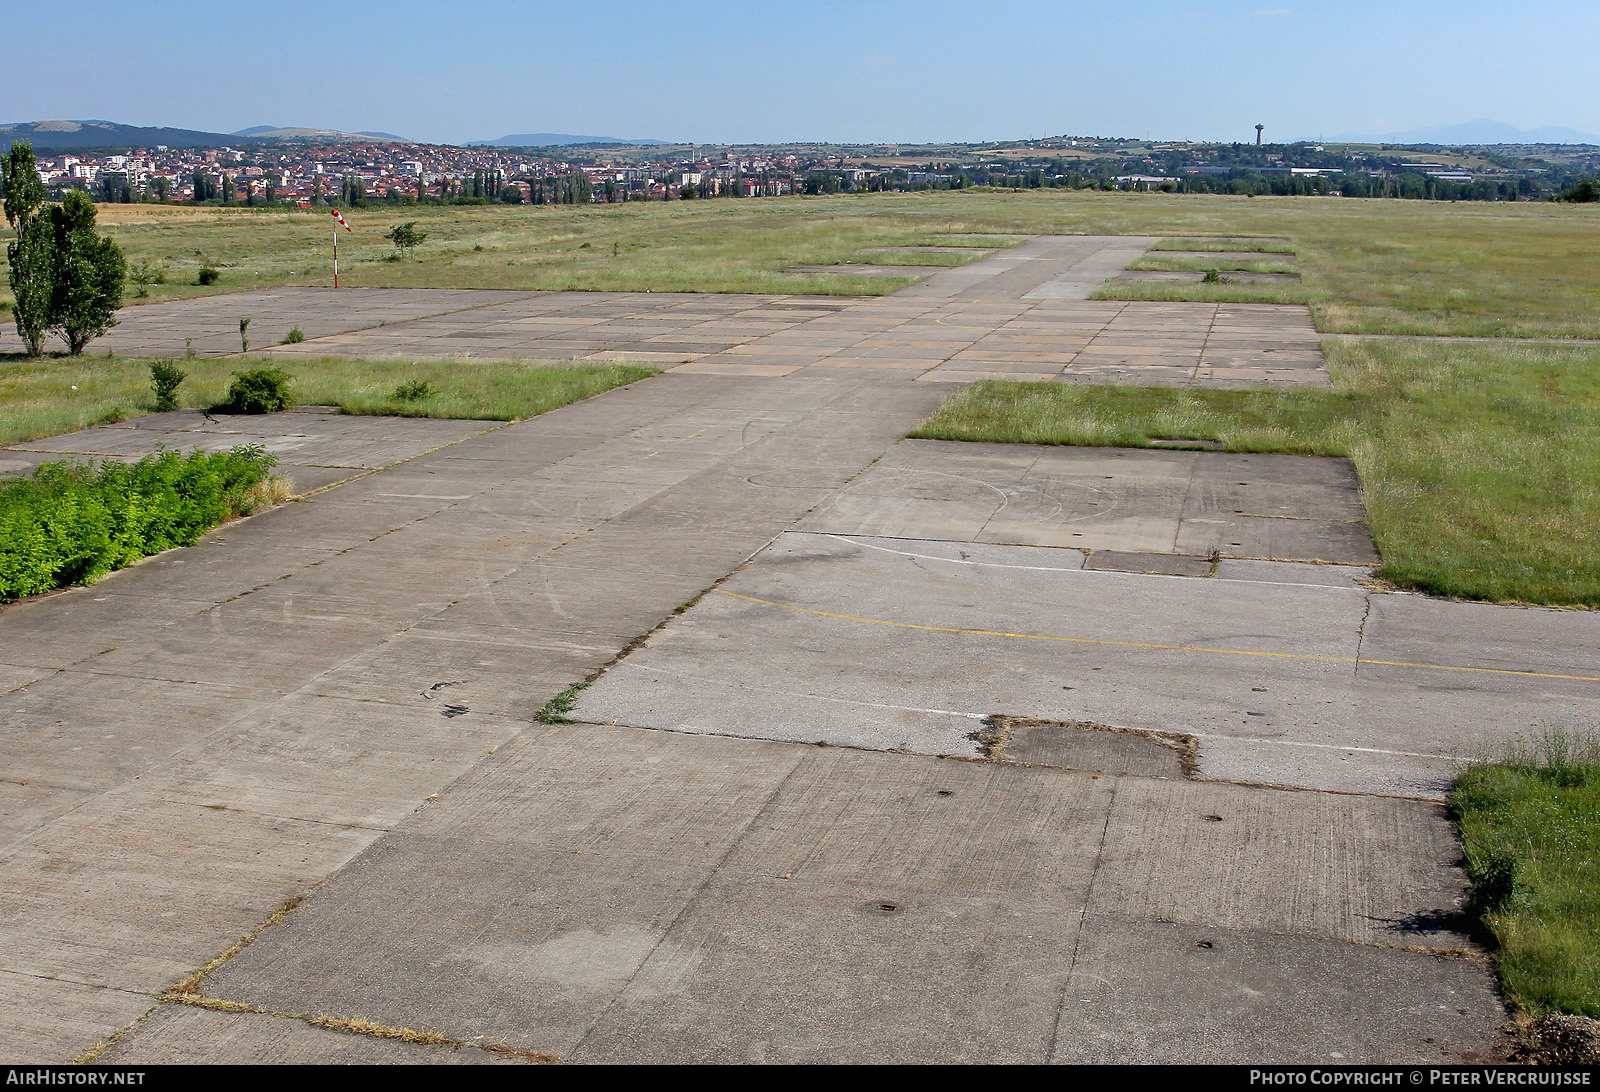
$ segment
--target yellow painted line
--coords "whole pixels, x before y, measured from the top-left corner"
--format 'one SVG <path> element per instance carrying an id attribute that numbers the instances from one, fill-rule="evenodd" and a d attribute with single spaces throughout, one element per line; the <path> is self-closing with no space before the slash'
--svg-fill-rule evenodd
<path id="1" fill-rule="evenodd" d="M 1047 641 L 1114 647 L 1323 662 L 1388 666 L 1429 670 L 1480 673 L 1574 681 L 1600 682 L 1600 677 L 1594 677 L 1518 670 L 1311 655 L 1305 654 L 1211 648 L 1076 637 L 1041 635 L 951 627 L 942 627 L 862 617 L 807 608 L 743 595 L 718 588 L 719 593 L 742 600 L 786 610 L 842 620 L 924 631 Z"/>

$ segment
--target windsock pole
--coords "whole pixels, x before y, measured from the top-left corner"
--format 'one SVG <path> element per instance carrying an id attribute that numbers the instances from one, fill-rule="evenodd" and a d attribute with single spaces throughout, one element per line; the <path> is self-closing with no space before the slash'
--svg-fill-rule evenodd
<path id="1" fill-rule="evenodd" d="M 353 230 L 345 220 L 337 208 L 330 210 L 336 222 L 333 234 L 333 288 L 338 289 L 338 231 L 341 226 L 348 232 Z"/>

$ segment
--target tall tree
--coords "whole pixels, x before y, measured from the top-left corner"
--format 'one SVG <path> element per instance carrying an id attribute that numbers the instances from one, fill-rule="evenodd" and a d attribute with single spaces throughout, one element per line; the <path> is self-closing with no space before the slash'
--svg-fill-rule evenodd
<path id="1" fill-rule="evenodd" d="M 61 205 L 50 207 L 54 267 L 51 281 L 50 327 L 64 337 L 71 355 L 79 355 L 90 340 L 107 332 L 117 321 L 115 315 L 121 305 L 126 273 L 125 259 L 115 243 L 95 231 L 96 209 L 91 199 L 81 191 L 68 190 Z"/>
<path id="2" fill-rule="evenodd" d="M 48 220 L 38 215 L 46 197 L 46 190 L 38 173 L 31 143 L 14 142 L 3 164 L 4 197 L 3 204 L 6 220 L 15 230 L 17 237 L 7 245 L 8 279 L 14 300 L 12 309 L 16 328 L 30 356 L 40 356 L 49 324 L 52 289 L 52 237 Z"/>
<path id="3" fill-rule="evenodd" d="M 12 310 L 16 329 L 30 356 L 36 357 L 41 355 L 51 316 L 53 263 L 52 259 L 53 235 L 48 217 L 34 217 L 27 221 L 26 226 L 18 229 L 16 238 L 7 245 L 9 283 L 13 296 Z"/>

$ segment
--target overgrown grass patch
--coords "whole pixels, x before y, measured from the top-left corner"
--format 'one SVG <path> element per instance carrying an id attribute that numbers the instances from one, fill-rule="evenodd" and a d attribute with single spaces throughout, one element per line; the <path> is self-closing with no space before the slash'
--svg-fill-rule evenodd
<path id="1" fill-rule="evenodd" d="M 1473 882 L 1470 910 L 1495 941 L 1503 993 L 1530 1018 L 1554 1011 L 1600 1018 L 1600 737 L 1564 729 L 1551 729 L 1540 739 L 1468 768 L 1457 779 L 1451 801 L 1464 843 L 1469 877 Z"/>
<path id="2" fill-rule="evenodd" d="M 1283 239 L 1273 239 L 1225 237 L 1185 237 L 1161 239 L 1151 247 L 1151 252 L 1184 252 L 1188 251 L 1282 253 L 1292 254 L 1294 250 L 1293 242 Z"/>
<path id="3" fill-rule="evenodd" d="M 1298 282 L 1229 282 L 1215 283 L 1147 281 L 1116 277 L 1105 283 L 1090 296 L 1093 300 L 1290 304 L 1306 304 L 1311 299 L 1308 290 Z M 1203 265 L 1201 269 L 1220 268 L 1213 263 Z"/>
<path id="4" fill-rule="evenodd" d="M 974 383 L 947 401 L 929 420 L 909 435 L 917 438 L 1085 446 L 1144 447 L 1157 440 L 1195 441 L 1194 447 L 1219 445 L 1223 450 L 1311 455 L 1344 455 L 1351 445 L 1357 401 L 1350 395 L 1318 390 L 1271 391 L 1183 390 L 1168 388 L 987 380 Z"/>
<path id="5" fill-rule="evenodd" d="M 1269 273 L 1298 273 L 1298 267 L 1290 260 L 1266 258 L 1261 259 L 1235 258 L 1211 258 L 1151 253 L 1129 264 L 1129 270 L 1176 271 L 1203 272 L 1209 270 Z"/>
<path id="6" fill-rule="evenodd" d="M 278 366 L 290 375 L 296 402 L 337 405 L 352 413 L 500 420 L 522 419 L 658 373 L 658 368 L 642 364 L 589 362 L 550 364 L 536 362 L 309 357 L 303 358 L 191 358 L 180 361 L 187 375 L 174 394 L 178 408 L 209 408 L 225 403 L 232 373 L 256 364 Z M 150 360 L 102 356 L 73 358 L 14 359 L 0 363 L 0 443 L 14 443 L 153 412 L 157 398 L 150 384 Z M 427 396 L 407 400 L 395 396 L 403 385 L 427 384 Z"/>
<path id="7" fill-rule="evenodd" d="M 1370 522 L 1383 562 L 1379 575 L 1401 586 L 1457 598 L 1600 608 L 1600 397 L 1600 351 L 1592 348 L 1390 341 L 1330 342 L 1324 344 L 1335 386 L 1333 391 L 1200 391 L 1044 383 L 979 382 L 954 396 L 912 435 L 935 439 L 1144 447 L 1154 438 L 1211 441 L 1228 450 L 1348 456 L 1359 471 Z"/>
<path id="8" fill-rule="evenodd" d="M 108 460 L 98 463 L 50 463 L 40 466 L 32 477 L 0 483 L 0 603 L 74 584 L 88 583 L 153 553 L 190 544 L 217 524 L 285 499 L 287 489 L 274 489 L 269 475 L 276 458 L 257 447 L 243 447 L 219 453 L 165 451 L 130 464 Z"/>

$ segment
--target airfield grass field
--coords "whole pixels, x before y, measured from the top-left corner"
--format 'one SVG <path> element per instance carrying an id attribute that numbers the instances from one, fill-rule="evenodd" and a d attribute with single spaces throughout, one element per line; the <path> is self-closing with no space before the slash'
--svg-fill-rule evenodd
<path id="1" fill-rule="evenodd" d="M 863 294 L 892 292 L 908 282 L 900 278 L 846 278 L 785 274 L 788 265 L 854 262 L 938 265 L 961 261 L 962 255 L 863 254 L 864 248 L 951 242 L 936 235 L 968 232 L 1134 234 L 1164 237 L 1163 248 L 1217 248 L 1212 238 L 1228 238 L 1227 250 L 1278 247 L 1263 240 L 1288 240 L 1305 283 L 1183 286 L 1130 282 L 1118 286 L 1121 298 L 1178 298 L 1308 302 L 1322 332 L 1600 338 L 1600 208 L 1542 203 L 1451 203 L 1370 199 L 1239 197 L 1055 190 L 979 191 L 559 206 L 371 207 L 350 212 L 356 231 L 341 238 L 341 281 L 349 286 Z M 100 223 L 130 257 L 166 268 L 169 283 L 151 287 L 150 301 L 277 285 L 329 283 L 332 221 L 324 211 L 101 205 Z M 399 260 L 382 233 L 409 220 L 428 236 L 412 257 Z M 221 280 L 209 289 L 191 283 L 206 263 L 220 270 Z"/>
<path id="2" fill-rule="evenodd" d="M 1322 332 L 1556 338 L 1600 338 L 1600 208 L 1549 204 L 982 190 L 919 194 L 699 201 L 603 206 L 374 207 L 349 213 L 359 233 L 341 238 L 341 281 L 352 286 L 869 294 L 893 291 L 906 279 L 785 275 L 788 265 L 907 260 L 863 248 L 983 242 L 950 234 L 1090 233 L 1154 235 L 1162 240 L 1145 261 L 1159 268 L 1210 268 L 1185 250 L 1291 251 L 1304 283 L 1213 284 L 1113 281 L 1102 297 L 1309 304 Z M 1600 607 L 1600 424 L 1600 356 L 1592 347 L 1525 344 L 1330 340 L 1325 345 L 1335 386 L 1333 393 L 1185 392 L 1051 386 L 1030 396 L 989 383 L 958 396 L 922 434 L 1053 443 L 1137 443 L 1141 434 L 1217 439 L 1233 449 L 1348 454 L 1360 472 L 1387 580 L 1446 596 Z M 331 219 L 326 212 L 101 205 L 101 225 L 138 261 L 164 266 L 170 281 L 151 288 L 151 300 L 272 285 L 327 283 Z M 0 361 L 4 439 L 40 436 L 138 410 L 149 398 L 142 362 Z M 524 417 L 516 387 L 538 372 L 523 365 L 428 365 L 328 360 L 300 365 L 298 399 L 364 407 L 396 405 L 387 392 L 434 366 L 478 377 L 471 388 L 429 382 L 452 393 L 410 410 L 471 417 Z M 192 406 L 215 401 L 234 362 L 195 363 L 184 393 Z M 428 237 L 412 258 L 399 258 L 381 232 L 412 219 Z M 205 262 L 223 271 L 214 290 L 188 284 Z M 930 264 L 964 260 L 964 255 L 928 253 Z"/>
<path id="3" fill-rule="evenodd" d="M 299 358 L 289 361 L 242 357 L 196 358 L 175 361 L 188 374 L 176 394 L 180 408 L 211 408 L 223 403 L 232 372 L 259 366 L 276 366 L 290 374 L 293 401 L 304 404 L 337 405 L 346 413 L 494 420 L 520 420 L 659 373 L 654 366 L 625 362 L 537 364 L 524 361 L 371 359 L 343 357 Z M 16 443 L 154 412 L 149 360 L 103 356 L 0 362 L 0 444 Z M 408 398 L 395 392 L 414 384 L 426 384 L 426 393 L 414 386 Z"/>

